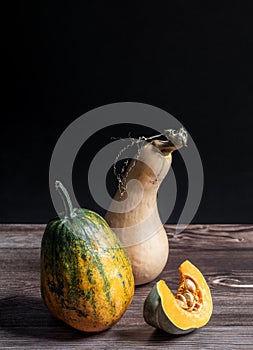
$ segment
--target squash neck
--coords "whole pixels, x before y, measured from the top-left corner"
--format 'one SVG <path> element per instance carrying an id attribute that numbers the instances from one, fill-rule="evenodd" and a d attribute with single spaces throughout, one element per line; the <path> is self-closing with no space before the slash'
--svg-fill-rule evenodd
<path id="1" fill-rule="evenodd" d="M 170 168 L 172 159 L 171 154 L 169 156 L 165 157 L 151 145 L 149 144 L 143 147 L 142 151 L 138 160 L 133 159 L 134 167 L 130 163 L 129 167 L 132 168 L 126 180 L 125 190 L 122 194 L 120 187 L 114 196 L 114 200 L 109 208 L 109 212 L 113 213 L 116 205 L 120 206 L 121 210 L 115 212 L 117 216 L 134 219 L 134 221 L 140 221 L 145 217 L 147 217 L 152 214 L 157 216 L 158 214 L 157 210 L 153 211 L 157 206 L 157 193 L 162 182 Z M 107 214 L 107 219 L 110 214 Z"/>
<path id="2" fill-rule="evenodd" d="M 127 181 L 134 179 L 139 181 L 142 185 L 145 192 L 150 192 L 156 194 L 163 180 L 167 174 L 169 170 L 171 165 L 172 157 L 171 152 L 165 157 L 157 148 L 150 144 L 148 144 L 143 147 L 139 159 L 135 163 L 135 165 L 129 175 Z"/>

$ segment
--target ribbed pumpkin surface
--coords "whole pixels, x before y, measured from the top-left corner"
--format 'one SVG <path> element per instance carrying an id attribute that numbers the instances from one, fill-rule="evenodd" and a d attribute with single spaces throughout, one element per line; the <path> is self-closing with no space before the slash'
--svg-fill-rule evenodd
<path id="1" fill-rule="evenodd" d="M 134 283 L 131 266 L 127 256 L 116 237 L 102 217 L 91 211 L 83 209 L 75 209 L 75 217 L 65 222 L 57 218 L 48 223 L 42 240 L 41 253 L 41 290 L 43 299 L 51 313 L 73 327 L 83 331 L 100 331 L 110 327 L 119 320 L 131 302 L 134 291 Z"/>

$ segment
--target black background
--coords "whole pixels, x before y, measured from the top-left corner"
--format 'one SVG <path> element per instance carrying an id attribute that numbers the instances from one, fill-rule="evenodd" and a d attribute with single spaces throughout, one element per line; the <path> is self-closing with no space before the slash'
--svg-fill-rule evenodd
<path id="1" fill-rule="evenodd" d="M 48 171 L 51 154 L 60 135 L 69 124 L 85 112 L 108 103 L 127 101 L 147 103 L 161 108 L 175 116 L 189 131 L 199 150 L 203 163 L 205 178 L 205 186 L 201 204 L 193 222 L 204 223 L 233 223 L 252 222 L 253 175 L 252 156 L 253 80 L 253 1 L 220 1 L 216 3 L 187 1 L 147 2 L 67 1 L 53 1 L 13 2 L 2 12 L 3 22 L 1 45 L 4 59 L 2 84 L 1 153 L 1 203 L 0 222 L 28 222 L 45 223 L 55 214 L 48 189 Z M 126 137 L 130 131 L 137 136 L 145 131 L 141 128 L 134 128 L 129 124 L 129 129 L 121 126 L 103 131 L 91 138 L 80 152 L 77 158 L 73 177 L 74 187 L 82 205 L 100 212 L 89 193 L 86 174 L 89 163 L 96 152 L 114 136 Z M 174 166 L 179 186 L 179 199 L 169 222 L 176 222 L 187 190 L 184 177 L 185 169 L 179 156 L 175 156 Z"/>

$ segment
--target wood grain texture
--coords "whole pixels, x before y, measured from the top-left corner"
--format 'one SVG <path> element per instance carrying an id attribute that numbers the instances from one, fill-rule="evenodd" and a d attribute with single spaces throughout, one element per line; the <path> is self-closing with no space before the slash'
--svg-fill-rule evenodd
<path id="1" fill-rule="evenodd" d="M 7 349 L 146 349 L 253 349 L 253 225 L 190 225 L 182 232 L 177 235 L 175 225 L 166 225 L 170 244 L 170 256 L 165 269 L 159 278 L 165 279 L 171 289 L 176 290 L 179 277 L 178 272 L 178 266 L 187 258 L 200 269 L 206 278 L 211 289 L 214 305 L 214 310 L 211 320 L 205 327 L 185 336 L 174 337 L 153 328 L 146 324 L 142 316 L 143 303 L 155 281 L 143 286 L 137 287 L 132 304 L 119 322 L 109 330 L 98 334 L 88 334 L 76 331 L 51 316 L 42 302 L 40 294 L 40 245 L 45 225 L 0 225 L 0 349 Z"/>

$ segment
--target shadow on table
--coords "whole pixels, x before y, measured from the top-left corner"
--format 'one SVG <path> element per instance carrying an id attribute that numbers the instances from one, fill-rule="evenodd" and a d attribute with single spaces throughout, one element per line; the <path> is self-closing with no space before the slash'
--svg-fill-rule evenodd
<path id="1" fill-rule="evenodd" d="M 76 330 L 68 326 L 63 322 L 51 316 L 43 302 L 40 298 L 15 296 L 6 298 L 0 300 L 0 328 L 6 332 L 16 336 L 41 338 L 48 339 L 53 339 L 61 341 L 65 341 L 85 338 L 94 336 L 96 333 L 87 333 Z"/>
<path id="2" fill-rule="evenodd" d="M 175 335 L 169 334 L 162 330 L 153 328 L 147 325 L 145 325 L 139 329 L 118 330 L 117 332 L 120 337 L 122 341 L 131 339 L 131 341 L 144 345 L 151 344 L 158 344 L 158 342 L 161 346 L 164 342 L 165 343 L 181 338 L 191 338 L 193 333 L 186 334 L 182 335 Z"/>
<path id="3" fill-rule="evenodd" d="M 5 298 L 0 300 L 0 330 L 4 332 L 6 338 L 11 339 L 15 338 L 36 339 L 43 339 L 47 341 L 53 341 L 70 343 L 83 339 L 92 339 L 97 337 L 98 333 L 89 333 L 78 331 L 53 317 L 49 312 L 43 302 L 41 298 L 18 296 Z M 174 336 L 160 330 L 157 330 L 149 326 L 144 322 L 138 327 L 134 327 L 129 325 L 125 328 L 117 327 L 112 332 L 111 336 L 117 341 L 130 342 L 144 345 L 157 344 L 162 342 L 167 343 L 174 340 L 179 336 Z M 102 340 L 107 340 L 111 337 L 104 331 L 99 333 L 99 338 L 103 333 Z M 191 337 L 191 335 L 186 336 Z"/>

